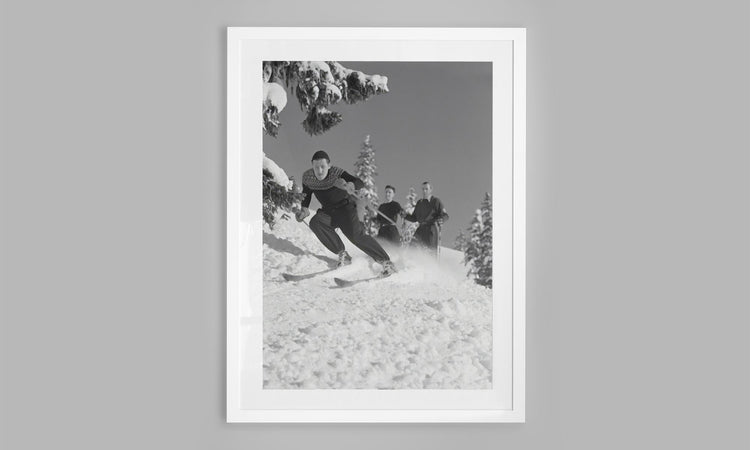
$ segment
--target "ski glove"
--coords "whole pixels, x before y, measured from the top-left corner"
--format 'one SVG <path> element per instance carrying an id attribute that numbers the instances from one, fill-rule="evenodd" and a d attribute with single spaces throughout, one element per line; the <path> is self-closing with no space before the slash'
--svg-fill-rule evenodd
<path id="1" fill-rule="evenodd" d="M 346 182 L 344 179 L 340 178 L 334 182 L 334 186 L 347 192 L 351 195 L 356 195 L 356 188 L 353 182 Z"/>
<path id="2" fill-rule="evenodd" d="M 310 213 L 309 208 L 304 207 L 295 213 L 296 219 L 298 222 L 302 222 L 306 217 L 310 215 Z"/>

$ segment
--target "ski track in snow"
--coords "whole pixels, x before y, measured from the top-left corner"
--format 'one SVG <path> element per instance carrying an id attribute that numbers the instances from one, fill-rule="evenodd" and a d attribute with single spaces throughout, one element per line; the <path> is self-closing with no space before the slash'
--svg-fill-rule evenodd
<path id="1" fill-rule="evenodd" d="M 353 260 L 353 264 L 316 277 L 296 282 L 284 281 L 280 273 L 304 274 L 328 269 L 336 260 L 317 240 L 307 226 L 293 220 L 280 220 L 272 231 L 265 227 L 263 248 L 264 266 L 263 369 L 264 389 L 491 389 L 491 342 L 492 295 L 490 290 L 466 279 L 461 252 L 443 248 L 439 265 L 434 259 L 413 250 L 387 249 L 400 272 L 389 277 L 339 289 L 332 277 L 355 279 L 370 277 L 381 267 L 342 237 Z"/>

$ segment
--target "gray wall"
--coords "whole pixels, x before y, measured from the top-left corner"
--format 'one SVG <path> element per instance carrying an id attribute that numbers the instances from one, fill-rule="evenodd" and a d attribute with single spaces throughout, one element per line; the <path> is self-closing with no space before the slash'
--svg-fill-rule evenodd
<path id="1" fill-rule="evenodd" d="M 750 401 L 750 183 L 750 3 L 738 1 L 462 1 L 440 8 L 388 0 L 362 7 L 349 0 L 321 9 L 291 0 L 279 4 L 230 1 L 17 1 L 3 1 L 2 18 L 2 347 L 2 448 L 318 448 L 577 448 L 738 448 L 749 445 Z M 524 425 L 228 425 L 224 423 L 225 27 L 230 26 L 519 26 L 528 27 L 528 415 Z"/>

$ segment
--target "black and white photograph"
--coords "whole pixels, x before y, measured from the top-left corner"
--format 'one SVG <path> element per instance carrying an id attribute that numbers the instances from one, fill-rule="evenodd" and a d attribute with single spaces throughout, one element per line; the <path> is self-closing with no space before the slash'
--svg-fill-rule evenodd
<path id="1" fill-rule="evenodd" d="M 228 46 L 228 315 L 228 413 L 231 421 L 302 420 L 464 420 L 523 421 L 524 396 L 524 135 L 524 31 L 519 29 L 387 29 L 277 29 L 230 28 Z"/>
<path id="2" fill-rule="evenodd" d="M 269 389 L 486 389 L 492 386 L 492 63 L 483 62 L 264 61 L 263 66 L 263 387 Z"/>

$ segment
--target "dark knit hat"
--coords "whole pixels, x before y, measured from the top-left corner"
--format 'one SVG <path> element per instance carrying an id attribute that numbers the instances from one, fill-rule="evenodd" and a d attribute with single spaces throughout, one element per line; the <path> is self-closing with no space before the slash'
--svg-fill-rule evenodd
<path id="1" fill-rule="evenodd" d="M 328 155 L 325 151 L 321 150 L 315 152 L 312 158 L 312 161 L 316 160 L 325 159 L 330 163 L 330 159 Z"/>

